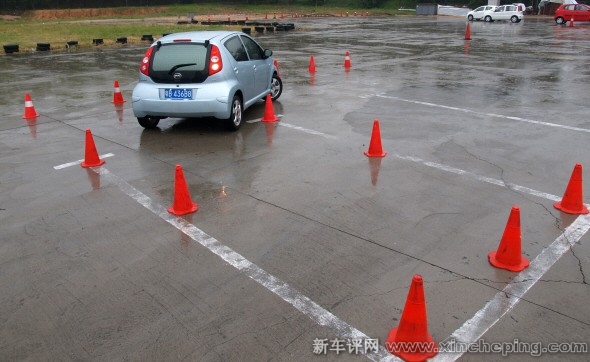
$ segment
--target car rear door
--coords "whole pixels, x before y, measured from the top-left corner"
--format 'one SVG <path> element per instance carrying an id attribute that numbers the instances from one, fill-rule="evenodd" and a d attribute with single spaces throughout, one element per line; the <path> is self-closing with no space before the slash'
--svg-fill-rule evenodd
<path id="1" fill-rule="evenodd" d="M 567 5 L 562 7 L 562 15 L 566 21 L 569 21 L 574 15 L 574 13 L 575 5 L 571 4 L 572 5 Z M 576 20 L 580 20 L 576 18 L 573 19 Z"/>
<path id="2" fill-rule="evenodd" d="M 271 79 L 271 71 L 270 62 L 264 58 L 264 50 L 251 38 L 245 35 L 240 35 L 241 38 L 248 52 L 252 66 L 254 70 L 255 86 L 255 97 L 259 97 L 269 90 Z"/>
<path id="3" fill-rule="evenodd" d="M 240 89 L 242 89 L 244 99 L 243 100 L 244 104 L 250 99 L 255 96 L 256 92 L 255 79 L 255 74 L 253 65 L 248 56 L 248 53 L 238 35 L 233 35 L 224 42 L 224 46 L 232 56 L 233 60 L 231 63 L 232 68 L 237 80 L 240 84 Z"/>

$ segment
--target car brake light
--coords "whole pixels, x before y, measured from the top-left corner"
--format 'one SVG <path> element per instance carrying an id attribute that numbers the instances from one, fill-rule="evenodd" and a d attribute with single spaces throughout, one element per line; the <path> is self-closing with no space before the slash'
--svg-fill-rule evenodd
<path id="1" fill-rule="evenodd" d="M 222 70 L 223 66 L 221 55 L 221 54 L 217 46 L 211 44 L 211 48 L 209 64 L 209 76 L 210 76 L 219 72 Z"/>
<path id="2" fill-rule="evenodd" d="M 172 41 L 174 42 L 191 42 L 191 39 L 176 39 L 174 40 Z"/>
<path id="3" fill-rule="evenodd" d="M 149 66 L 154 47 L 150 47 L 146 52 L 142 60 L 140 68 L 140 72 L 145 75 L 149 77 Z"/>

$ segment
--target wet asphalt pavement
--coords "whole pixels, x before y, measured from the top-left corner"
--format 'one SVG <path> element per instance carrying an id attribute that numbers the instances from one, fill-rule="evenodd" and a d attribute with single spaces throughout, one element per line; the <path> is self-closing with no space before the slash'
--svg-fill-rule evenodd
<path id="1" fill-rule="evenodd" d="M 0 56 L 0 280 L 0 360 L 308 361 L 380 360 L 389 354 L 382 349 L 390 329 L 398 326 L 413 275 L 423 276 L 429 331 L 435 341 L 490 342 L 565 343 L 590 341 L 588 215 L 566 215 L 552 206 L 562 198 L 575 164 L 590 165 L 588 102 L 590 25 L 556 26 L 551 18 L 530 18 L 520 23 L 470 23 L 471 41 L 465 41 L 466 22 L 460 17 L 350 17 L 289 20 L 297 30 L 255 36 L 263 46 L 273 49 L 286 89 L 273 107 L 281 122 L 263 124 L 264 101 L 246 110 L 243 128 L 232 134 L 214 120 L 163 119 L 156 130 L 143 130 L 132 115 L 131 94 L 146 45 Z M 492 268 L 487 254 L 497 249 L 513 205 L 521 209 L 522 253 L 532 264 L 521 273 Z M 198 203 L 198 212 L 177 219 L 165 211 L 173 201 L 174 167 L 181 164 L 194 202 Z M 97 149 L 107 163 L 98 168 L 84 169 L 77 164 L 84 156 L 86 129 L 91 129 Z M 337 350 L 336 340 L 378 340 L 381 349 L 358 354 Z M 375 119 L 379 120 L 384 158 L 366 158 Z M 30 93 L 39 118 L 23 120 L 23 94 Z M 481 361 L 482 354 L 440 354 L 436 360 Z M 588 360 L 588 354 L 544 353 L 542 359 Z M 112 105 L 114 79 L 119 81 L 126 103 L 118 110 Z M 314 355 L 314 339 L 327 339 L 326 355 Z M 510 360 L 537 360 L 528 353 L 510 353 Z M 345 52 L 349 50 L 352 66 L 347 72 L 343 66 Z M 500 353 L 487 353 L 485 360 L 504 360 Z M 308 73 L 310 56 L 314 56 L 316 74 Z"/>

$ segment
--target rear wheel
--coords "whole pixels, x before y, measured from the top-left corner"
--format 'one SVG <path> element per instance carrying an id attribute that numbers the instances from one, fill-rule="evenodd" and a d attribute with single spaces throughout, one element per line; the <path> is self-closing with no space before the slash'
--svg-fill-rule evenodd
<path id="1" fill-rule="evenodd" d="M 556 24 L 560 25 L 565 24 L 565 19 L 563 17 L 559 17 L 555 19 L 556 23 Z"/>
<path id="2" fill-rule="evenodd" d="M 234 95 L 231 106 L 231 112 L 230 116 L 226 121 L 227 128 L 231 131 L 235 131 L 239 129 L 242 123 L 242 103 L 241 99 L 238 95 Z"/>
<path id="3" fill-rule="evenodd" d="M 277 100 L 280 96 L 282 93 L 283 86 L 282 81 L 275 72 L 272 77 L 271 84 L 271 97 L 273 101 Z"/>
<path id="4" fill-rule="evenodd" d="M 137 119 L 140 125 L 145 128 L 147 129 L 151 129 L 156 128 L 160 120 L 160 118 L 148 116 L 144 117 L 138 117 Z"/>
<path id="5" fill-rule="evenodd" d="M 487 15 L 488 16 L 485 16 L 484 20 L 487 22 L 492 22 L 492 20 L 491 16 Z"/>
<path id="6" fill-rule="evenodd" d="M 518 17 L 515 15 L 514 14 L 511 18 L 511 22 L 514 23 L 516 23 L 520 21 Z"/>

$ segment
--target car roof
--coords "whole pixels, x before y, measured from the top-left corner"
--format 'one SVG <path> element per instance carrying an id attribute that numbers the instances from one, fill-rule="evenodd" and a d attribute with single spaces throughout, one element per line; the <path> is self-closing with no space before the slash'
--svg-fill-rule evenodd
<path id="1" fill-rule="evenodd" d="M 189 39 L 194 42 L 203 42 L 207 40 L 211 41 L 216 38 L 224 38 L 230 35 L 235 34 L 240 34 L 236 31 L 224 31 L 215 30 L 211 31 L 196 31 L 175 33 L 169 34 L 157 40 L 164 43 L 171 42 L 178 39 Z"/>

